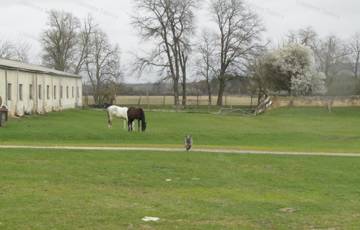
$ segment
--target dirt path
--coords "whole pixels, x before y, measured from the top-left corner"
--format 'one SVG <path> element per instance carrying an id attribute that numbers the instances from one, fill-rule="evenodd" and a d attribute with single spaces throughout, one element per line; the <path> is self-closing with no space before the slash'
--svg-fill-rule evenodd
<path id="1" fill-rule="evenodd" d="M 144 147 L 88 147 L 66 146 L 35 146 L 13 145 L 0 145 L 0 149 L 34 149 L 45 150 L 74 150 L 97 151 L 143 151 L 166 152 L 185 152 L 184 148 L 176 148 Z M 243 150 L 217 149 L 196 148 L 191 151 L 197 153 L 211 153 L 234 154 L 243 154 L 266 155 L 272 155 L 295 156 L 312 156 L 347 157 L 360 157 L 360 153 L 336 153 L 314 152 L 292 152 L 270 151 L 265 151 Z"/>

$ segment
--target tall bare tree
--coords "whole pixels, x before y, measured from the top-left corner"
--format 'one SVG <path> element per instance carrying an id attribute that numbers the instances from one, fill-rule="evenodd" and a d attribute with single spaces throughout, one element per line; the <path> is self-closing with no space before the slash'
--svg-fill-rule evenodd
<path id="1" fill-rule="evenodd" d="M 306 27 L 308 28 L 301 29 L 298 31 L 299 43 L 302 45 L 307 46 L 311 48 L 313 48 L 316 43 L 318 35 L 317 34 L 315 30 L 311 27 Z"/>
<path id="2" fill-rule="evenodd" d="M 286 36 L 283 43 L 284 48 L 290 44 L 298 44 L 306 46 L 312 49 L 315 53 L 319 46 L 320 40 L 317 33 L 316 32 L 312 27 L 305 27 L 307 28 L 303 28 L 296 31 L 289 31 Z"/>
<path id="3" fill-rule="evenodd" d="M 250 56 L 257 52 L 258 49 L 262 47 L 260 39 L 261 32 L 263 31 L 263 27 L 258 17 L 255 13 L 245 6 L 243 0 L 211 0 L 211 13 L 218 27 L 218 51 L 220 58 L 219 73 L 218 78 L 219 84 L 218 99 L 217 104 L 222 106 L 224 91 L 226 86 L 226 82 L 231 79 L 231 76 L 237 75 L 243 71 L 244 71 L 244 64 Z"/>
<path id="4" fill-rule="evenodd" d="M 120 50 L 118 46 L 113 46 L 109 43 L 107 35 L 99 29 L 95 29 L 91 35 L 90 40 L 90 44 L 91 44 L 89 53 L 85 61 L 86 70 L 90 83 L 92 87 L 92 91 L 94 98 L 96 104 L 102 104 L 106 102 L 111 102 L 105 100 L 112 100 L 116 92 L 116 88 L 118 84 L 121 79 L 120 60 Z"/>
<path id="5" fill-rule="evenodd" d="M 268 54 L 264 54 L 263 56 L 258 57 L 251 62 L 249 68 L 249 72 L 252 77 L 251 85 L 250 86 L 250 90 L 252 94 L 257 94 L 258 96 L 258 106 L 261 102 L 261 98 L 268 95 L 268 92 L 270 88 L 270 84 L 273 87 L 271 88 L 276 90 L 278 81 L 275 79 L 268 80 L 267 77 L 272 77 L 275 75 L 271 68 L 269 68 L 269 56 Z"/>
<path id="6" fill-rule="evenodd" d="M 49 12 L 48 24 L 48 28 L 43 32 L 41 39 L 44 51 L 43 59 L 43 63 L 48 66 L 56 69 L 62 71 L 70 71 L 71 61 L 73 60 L 76 50 L 78 31 L 80 27 L 80 20 L 70 13 L 62 11 L 53 10 Z"/>
<path id="7" fill-rule="evenodd" d="M 319 71 L 324 72 L 327 78 L 328 84 L 331 84 L 334 79 L 338 73 L 338 72 L 343 69 L 338 67 L 343 63 L 346 63 L 349 55 L 349 51 L 345 44 L 336 36 L 329 36 L 326 38 L 320 40 L 314 50 L 316 58 L 318 62 L 319 67 Z"/>
<path id="8" fill-rule="evenodd" d="M 182 105 L 185 106 L 186 106 L 187 100 L 187 68 L 189 60 L 189 54 L 191 51 L 189 47 L 184 45 L 185 44 L 179 43 L 179 61 L 181 72 L 182 80 L 181 78 L 182 94 Z"/>
<path id="9" fill-rule="evenodd" d="M 79 19 L 72 14 L 67 12 L 53 10 L 49 12 L 48 27 L 43 33 L 41 39 L 44 53 L 42 59 L 44 65 L 62 71 L 72 72 L 76 74 L 80 73 L 87 57 L 89 50 L 89 39 L 92 32 L 96 26 L 93 23 L 91 16 L 84 20 L 83 26 Z"/>
<path id="10" fill-rule="evenodd" d="M 138 58 L 138 65 L 141 71 L 148 67 L 160 68 L 160 72 L 170 78 L 173 83 L 174 98 L 175 106 L 179 105 L 179 81 L 182 80 L 183 104 L 186 104 L 186 74 L 187 70 L 188 56 L 191 50 L 189 41 L 190 36 L 193 32 L 194 17 L 193 10 L 196 7 L 198 0 L 135 0 L 137 15 L 133 19 L 133 24 L 139 29 L 141 37 L 145 40 L 154 40 L 155 46 L 150 55 Z"/>
<path id="11" fill-rule="evenodd" d="M 83 22 L 83 24 L 78 35 L 77 42 L 77 47 L 74 56 L 74 60 L 72 61 L 74 66 L 72 71 L 76 74 L 80 74 L 84 69 L 83 68 L 85 64 L 86 60 L 90 54 L 91 48 L 91 37 L 97 27 L 97 25 L 95 24 L 91 15 L 89 15 Z"/>
<path id="12" fill-rule="evenodd" d="M 353 66 L 354 77 L 357 79 L 359 78 L 359 74 L 360 52 L 360 33 L 356 33 L 351 39 L 349 46 L 351 54 Z"/>
<path id="13" fill-rule="evenodd" d="M 199 56 L 200 56 L 197 62 L 197 73 L 205 80 L 207 88 L 208 96 L 208 101 L 209 105 L 212 105 L 212 95 L 211 82 L 214 77 L 217 73 L 216 69 L 215 68 L 216 64 L 215 45 L 215 41 L 212 35 L 209 31 L 203 31 L 198 47 Z"/>

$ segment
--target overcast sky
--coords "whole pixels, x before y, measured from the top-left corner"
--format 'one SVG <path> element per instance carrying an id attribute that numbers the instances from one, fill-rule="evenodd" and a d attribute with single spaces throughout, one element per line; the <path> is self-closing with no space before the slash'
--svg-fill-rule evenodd
<path id="1" fill-rule="evenodd" d="M 118 43 L 122 51 L 122 62 L 124 66 L 129 65 L 131 57 L 130 52 L 136 50 L 140 50 L 139 41 L 136 35 L 136 31 L 130 26 L 130 16 L 134 13 L 133 0 L 17 0 L 0 0 L 0 40 L 26 41 L 32 45 L 30 61 L 38 63 L 40 59 L 40 53 L 39 36 L 41 32 L 46 25 L 47 17 L 47 12 L 51 9 L 60 9 L 71 12 L 80 18 L 83 18 L 90 13 L 93 15 L 96 21 L 100 26 L 109 36 L 110 40 L 114 43 Z M 322 36 L 333 34 L 337 35 L 344 39 L 349 37 L 356 32 L 360 32 L 360 0 L 314 0 L 246 0 L 247 4 L 251 6 L 261 17 L 265 25 L 267 30 L 264 37 L 276 42 L 280 41 L 282 36 L 290 30 L 296 30 L 304 27 L 311 26 Z M 199 28 L 206 26 L 209 18 L 206 12 L 207 5 L 205 3 L 197 15 L 197 24 Z M 136 81 L 129 78 L 126 80 L 132 82 Z"/>

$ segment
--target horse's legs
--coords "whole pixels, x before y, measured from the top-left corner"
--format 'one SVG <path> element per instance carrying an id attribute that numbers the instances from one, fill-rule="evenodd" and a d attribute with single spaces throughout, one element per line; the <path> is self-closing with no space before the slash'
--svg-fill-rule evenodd
<path id="1" fill-rule="evenodd" d="M 140 120 L 138 120 L 138 132 L 140 132 Z"/>
<path id="2" fill-rule="evenodd" d="M 108 128 L 112 128 L 112 122 L 111 118 L 109 118 L 108 123 Z"/>
<path id="3" fill-rule="evenodd" d="M 128 131 L 131 132 L 132 130 L 132 123 L 133 121 L 132 120 L 128 120 Z"/>
<path id="4" fill-rule="evenodd" d="M 107 112 L 108 120 L 108 127 L 111 128 L 112 128 L 112 116 L 110 111 L 109 110 L 105 111 Z"/>

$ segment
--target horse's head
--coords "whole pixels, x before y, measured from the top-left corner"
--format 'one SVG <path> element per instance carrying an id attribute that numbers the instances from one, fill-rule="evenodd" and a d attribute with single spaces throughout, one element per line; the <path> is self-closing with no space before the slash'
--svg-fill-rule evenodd
<path id="1" fill-rule="evenodd" d="M 106 109 L 110 107 L 111 106 L 113 105 L 106 103 L 103 105 L 104 110 L 105 109 Z"/>

